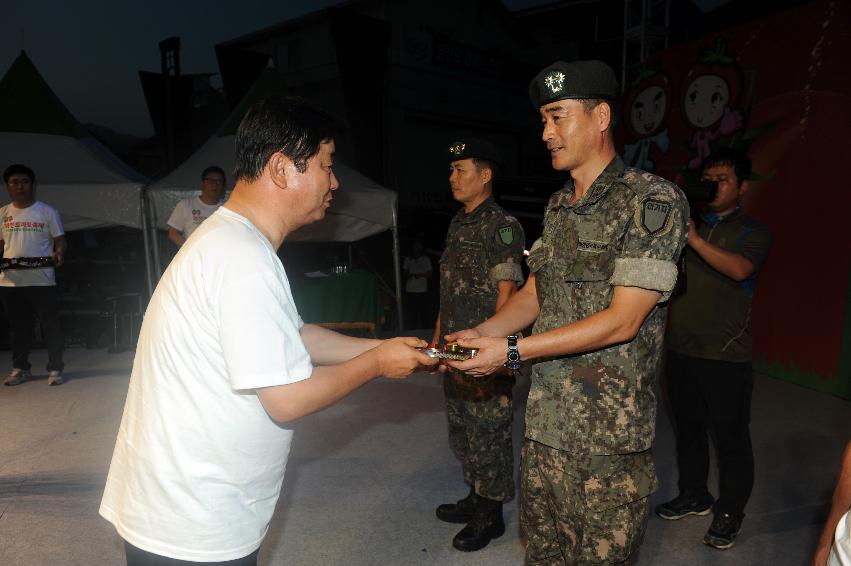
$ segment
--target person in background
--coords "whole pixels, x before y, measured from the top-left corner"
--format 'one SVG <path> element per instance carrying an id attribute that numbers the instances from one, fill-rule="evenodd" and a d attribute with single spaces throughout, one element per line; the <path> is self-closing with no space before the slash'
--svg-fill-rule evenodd
<path id="1" fill-rule="evenodd" d="M 0 298 L 9 321 L 12 356 L 12 369 L 3 383 L 8 386 L 18 385 L 32 378 L 29 354 L 32 346 L 34 327 L 34 315 L 39 319 L 48 350 L 48 385 L 57 386 L 64 383 L 63 370 L 64 339 L 58 315 L 59 299 L 54 268 L 49 266 L 31 269 L 6 269 L 0 272 Z M 0 248 L 3 258 L 30 258 L 51 257 L 54 266 L 62 266 L 67 248 L 67 242 L 57 209 L 36 199 L 36 179 L 34 171 L 25 165 L 13 164 L 4 171 L 3 178 L 12 202 L 0 209 L 2 223 Z"/>
<path id="2" fill-rule="evenodd" d="M 434 314 L 430 312 L 429 289 L 429 282 L 433 269 L 431 259 L 426 255 L 421 241 L 417 239 L 412 242 L 410 250 L 411 254 L 404 259 L 402 267 L 407 277 L 405 289 L 405 301 L 407 316 L 405 323 L 406 327 L 412 329 L 429 328 Z"/>
<path id="3" fill-rule="evenodd" d="M 748 191 L 751 161 L 743 151 L 725 147 L 709 156 L 702 165 L 702 180 L 717 183 L 717 193 L 699 220 L 699 227 L 690 222 L 686 263 L 687 291 L 673 298 L 666 340 L 667 351 L 666 368 L 667 387 L 676 428 L 679 495 L 675 498 L 656 507 L 656 514 L 664 519 L 677 520 L 690 515 L 706 515 L 714 510 L 714 519 L 703 540 L 705 544 L 720 549 L 730 549 L 741 529 L 744 513 L 754 483 L 754 458 L 749 429 L 753 374 L 751 362 L 751 303 L 758 272 L 769 251 L 771 238 L 769 228 L 742 212 L 741 198 Z M 715 439 L 719 468 L 719 497 L 715 502 L 708 489 L 709 457 L 708 435 L 711 430 Z"/>
<path id="4" fill-rule="evenodd" d="M 443 254 L 440 260 L 440 309 L 432 342 L 438 343 L 442 334 L 447 334 L 476 325 L 492 315 L 512 296 L 523 281 L 521 265 L 525 239 L 522 226 L 493 200 L 493 183 L 500 160 L 496 147 L 487 140 L 468 138 L 453 142 L 448 148 L 449 180 L 453 198 L 463 205 L 450 222 Z M 462 465 L 464 481 L 469 487 L 469 495 L 455 503 L 441 504 L 436 510 L 437 517 L 444 521 L 467 525 L 453 537 L 453 547 L 463 551 L 477 551 L 505 532 L 502 504 L 514 497 L 514 454 L 512 442 L 513 405 L 512 392 L 515 380 L 511 373 L 480 377 L 467 375 L 460 371 L 450 369 L 443 377 L 447 408 L 450 446 Z"/>
<path id="5" fill-rule="evenodd" d="M 188 237 L 192 234 L 205 219 L 209 217 L 222 205 L 226 184 L 225 172 L 219 166 L 209 166 L 201 174 L 201 194 L 197 196 L 183 199 L 177 203 L 167 222 L 169 239 L 179 247 L 183 245 Z"/>

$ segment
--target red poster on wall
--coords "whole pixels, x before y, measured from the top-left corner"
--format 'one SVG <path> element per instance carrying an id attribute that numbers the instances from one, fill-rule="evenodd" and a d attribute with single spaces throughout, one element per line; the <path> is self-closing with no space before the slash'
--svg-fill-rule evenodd
<path id="1" fill-rule="evenodd" d="M 851 2 L 818 1 L 700 40 L 660 52 L 625 89 L 616 137 L 628 163 L 654 172 L 683 185 L 696 180 L 702 160 L 715 148 L 731 145 L 746 149 L 754 163 L 754 182 L 743 203 L 747 212 L 770 226 L 774 238 L 771 253 L 760 273 L 753 303 L 754 357 L 756 370 L 851 399 L 851 321 L 849 317 L 849 275 L 851 271 L 851 181 L 845 170 L 851 163 L 851 91 Z"/>

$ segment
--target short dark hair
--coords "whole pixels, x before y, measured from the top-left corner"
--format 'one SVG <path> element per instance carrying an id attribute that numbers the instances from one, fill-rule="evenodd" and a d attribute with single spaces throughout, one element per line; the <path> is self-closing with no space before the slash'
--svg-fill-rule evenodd
<path id="1" fill-rule="evenodd" d="M 579 101 L 583 106 L 586 113 L 589 113 L 600 104 L 604 103 L 608 105 L 610 109 L 610 124 L 609 128 L 610 132 L 614 133 L 615 128 L 617 121 L 617 112 L 615 103 L 611 100 L 599 98 L 601 99 L 579 99 Z"/>
<path id="2" fill-rule="evenodd" d="M 739 186 L 745 181 L 750 178 L 752 170 L 752 162 L 745 152 L 739 149 L 730 147 L 726 147 L 715 151 L 707 157 L 701 166 L 701 172 L 713 167 L 724 166 L 728 166 L 732 167 L 737 177 Z"/>
<path id="3" fill-rule="evenodd" d="M 490 160 L 485 159 L 481 158 L 473 158 L 472 160 L 477 170 L 480 171 L 484 168 L 488 168 L 492 171 L 492 176 L 494 179 L 498 176 L 499 170 L 498 164 Z"/>
<path id="4" fill-rule="evenodd" d="M 306 170 L 308 161 L 319 153 L 321 143 L 329 142 L 340 129 L 335 119 L 325 112 L 314 107 L 299 97 L 271 96 L 258 101 L 250 108 L 240 123 L 235 140 L 235 178 L 253 181 L 260 177 L 271 156 L 277 152 L 281 152 L 293 162 L 297 170 L 302 173 Z"/>
<path id="5" fill-rule="evenodd" d="M 25 165 L 21 164 L 12 164 L 5 169 L 3 176 L 4 183 L 8 185 L 9 180 L 11 176 L 23 174 L 28 176 L 32 184 L 34 184 L 36 180 L 34 171 Z"/>
<path id="6" fill-rule="evenodd" d="M 220 174 L 226 183 L 226 175 L 223 169 L 218 166 L 212 165 L 204 169 L 201 175 L 201 179 L 202 181 L 206 178 L 209 173 L 215 173 Z"/>

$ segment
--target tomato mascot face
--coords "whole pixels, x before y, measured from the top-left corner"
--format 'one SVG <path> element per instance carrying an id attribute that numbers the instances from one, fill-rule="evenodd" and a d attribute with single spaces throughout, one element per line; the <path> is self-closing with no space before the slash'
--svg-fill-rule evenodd
<path id="1" fill-rule="evenodd" d="M 730 102 L 730 88 L 726 80 L 722 76 L 711 74 L 706 74 L 697 77 L 688 84 L 685 92 L 683 109 L 686 118 L 690 125 L 698 129 L 706 129 L 711 128 L 719 122 Z"/>
<path id="2" fill-rule="evenodd" d="M 645 88 L 635 97 L 629 110 L 630 124 L 631 128 L 636 135 L 643 136 L 650 135 L 658 131 L 666 116 L 668 107 L 668 93 L 659 85 L 653 85 Z"/>

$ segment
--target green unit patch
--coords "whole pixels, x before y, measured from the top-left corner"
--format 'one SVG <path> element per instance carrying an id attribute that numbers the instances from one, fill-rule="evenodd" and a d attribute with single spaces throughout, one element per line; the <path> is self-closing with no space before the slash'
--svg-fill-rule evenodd
<path id="1" fill-rule="evenodd" d="M 647 199 L 642 205 L 640 213 L 640 222 L 642 227 L 650 234 L 655 234 L 665 229 L 671 216 L 672 208 L 671 203 L 652 199 Z"/>
<path id="2" fill-rule="evenodd" d="M 498 232 L 501 242 L 506 245 L 510 245 L 514 240 L 514 232 L 512 226 L 506 226 L 499 228 Z"/>

